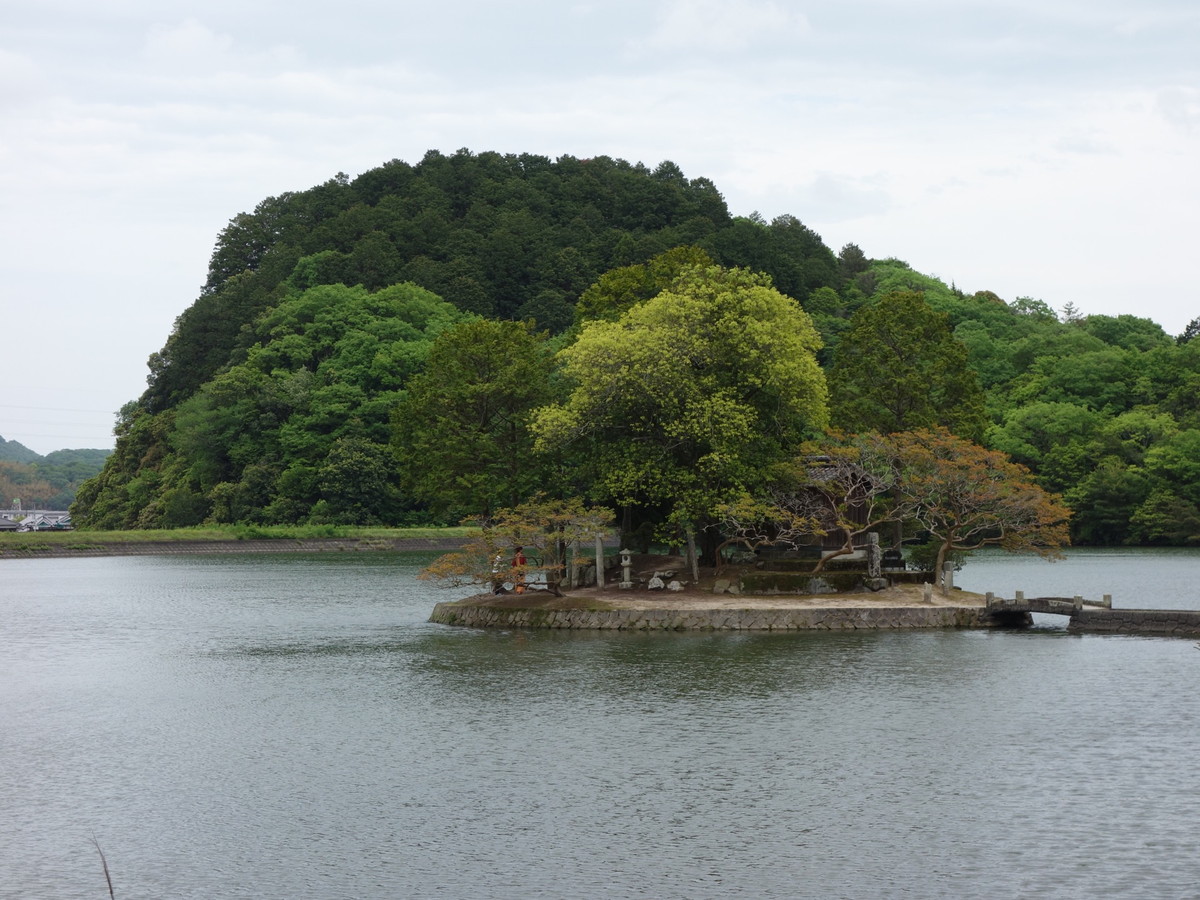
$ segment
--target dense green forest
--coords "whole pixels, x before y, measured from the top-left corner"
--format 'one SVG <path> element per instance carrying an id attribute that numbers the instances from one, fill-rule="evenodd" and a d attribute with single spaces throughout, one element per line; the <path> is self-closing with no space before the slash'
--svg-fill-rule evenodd
<path id="1" fill-rule="evenodd" d="M 15 441 L 8 441 L 0 436 L 0 506 L 8 507 L 19 498 L 24 509 L 66 510 L 75 498 L 77 489 L 83 482 L 99 474 L 110 451 L 101 449 L 57 450 L 43 456 Z"/>
<path id="2" fill-rule="evenodd" d="M 605 158 L 550 158 L 461 151 L 449 156 L 431 151 L 416 165 L 395 160 L 352 180 L 342 175 L 309 190 L 270 198 L 232 220 L 217 239 L 204 289 L 151 360 L 148 390 L 121 410 L 115 449 L 100 475 L 82 485 L 73 511 L 77 522 L 96 529 L 180 527 L 204 522 L 406 524 L 447 522 L 517 504 L 539 494 L 584 498 L 625 510 L 627 527 L 694 518 L 737 492 L 761 487 L 776 464 L 831 426 L 848 433 L 937 427 L 1010 455 L 1073 508 L 1072 537 L 1087 544 L 1200 542 L 1200 344 L 1197 323 L 1175 338 L 1146 318 L 1058 312 L 1039 300 L 965 292 L 890 258 L 872 259 L 851 243 L 836 254 L 795 217 L 732 217 L 716 186 L 665 161 L 656 168 Z"/>

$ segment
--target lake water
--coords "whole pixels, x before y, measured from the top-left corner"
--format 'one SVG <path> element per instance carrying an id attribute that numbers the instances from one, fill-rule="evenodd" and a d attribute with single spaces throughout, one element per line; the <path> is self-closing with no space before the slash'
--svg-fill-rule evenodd
<path id="1" fill-rule="evenodd" d="M 118 898 L 253 898 L 1176 897 L 1200 897 L 1196 752 L 1200 737 L 1200 651 L 1192 640 L 1069 635 L 1051 620 L 1028 632 L 713 634 L 485 632 L 426 624 L 436 593 L 413 578 L 422 556 L 329 554 L 309 556 L 155 557 L 0 562 L 0 892 L 3 898 L 99 898 L 108 895 L 93 838 L 103 847 Z M 1063 564 L 983 556 L 957 575 L 968 590 L 1093 596 L 1113 592 L 1117 606 L 1197 606 L 1198 552 L 1073 552 Z"/>

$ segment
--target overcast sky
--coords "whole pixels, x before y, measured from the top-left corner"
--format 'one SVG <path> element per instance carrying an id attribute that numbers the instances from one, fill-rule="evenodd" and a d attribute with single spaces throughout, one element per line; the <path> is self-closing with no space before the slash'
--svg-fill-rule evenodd
<path id="1" fill-rule="evenodd" d="M 42 453 L 65 447 L 110 447 L 114 411 L 145 390 L 146 358 L 163 345 L 175 318 L 197 297 L 216 235 L 231 218 L 272 195 L 313 186 L 342 171 L 353 177 L 392 158 L 417 163 L 428 149 L 618 157 L 650 166 L 671 159 L 690 177 L 712 178 L 735 215 L 793 213 L 835 250 L 852 241 L 873 257 L 898 257 L 967 291 L 992 290 L 1008 301 L 1024 295 L 1091 313 L 1141 315 L 1177 335 L 1200 311 L 1195 272 L 1200 225 L 1200 6 L 1193 0 L 824 0 L 527 0 L 317 4 L 308 0 L 0 0 L 0 331 L 7 354 L 0 382 L 0 435 Z"/>

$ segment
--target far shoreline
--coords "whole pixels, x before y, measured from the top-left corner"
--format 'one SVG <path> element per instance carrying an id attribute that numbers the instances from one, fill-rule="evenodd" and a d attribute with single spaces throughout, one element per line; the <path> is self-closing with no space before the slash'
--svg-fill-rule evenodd
<path id="1" fill-rule="evenodd" d="M 89 538 L 86 532 L 74 532 L 67 535 L 55 535 L 56 540 L 38 540 L 39 534 L 30 534 L 28 540 L 0 540 L 0 560 L 103 557 L 156 555 L 208 555 L 231 554 L 405 552 L 448 552 L 462 547 L 463 539 L 460 535 L 433 537 L 396 537 L 374 536 L 348 537 L 280 537 L 209 539 L 164 539 L 118 540 Z"/>

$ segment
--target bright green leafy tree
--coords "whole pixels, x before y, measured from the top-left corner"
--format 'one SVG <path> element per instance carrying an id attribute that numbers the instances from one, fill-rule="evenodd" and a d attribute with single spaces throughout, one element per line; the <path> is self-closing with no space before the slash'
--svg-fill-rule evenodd
<path id="1" fill-rule="evenodd" d="M 615 321 L 590 321 L 582 327 L 577 341 L 559 354 L 571 392 L 567 401 L 541 409 L 534 423 L 540 449 L 585 445 L 597 494 L 619 504 L 660 507 L 670 524 L 689 532 L 713 517 L 716 508 L 764 479 L 771 464 L 785 458 L 794 446 L 827 423 L 826 386 L 814 355 L 820 343 L 811 321 L 795 301 L 774 290 L 768 277 L 740 269 L 688 268 L 664 292 L 626 311 Z"/>
<path id="2" fill-rule="evenodd" d="M 665 289 L 688 267 L 708 267 L 714 264 L 710 256 L 700 248 L 684 246 L 676 248 L 658 255 L 645 263 L 621 267 L 605 273 L 582 293 L 576 307 L 576 322 L 594 319 L 615 320 L 628 309 L 653 297 Z"/>

